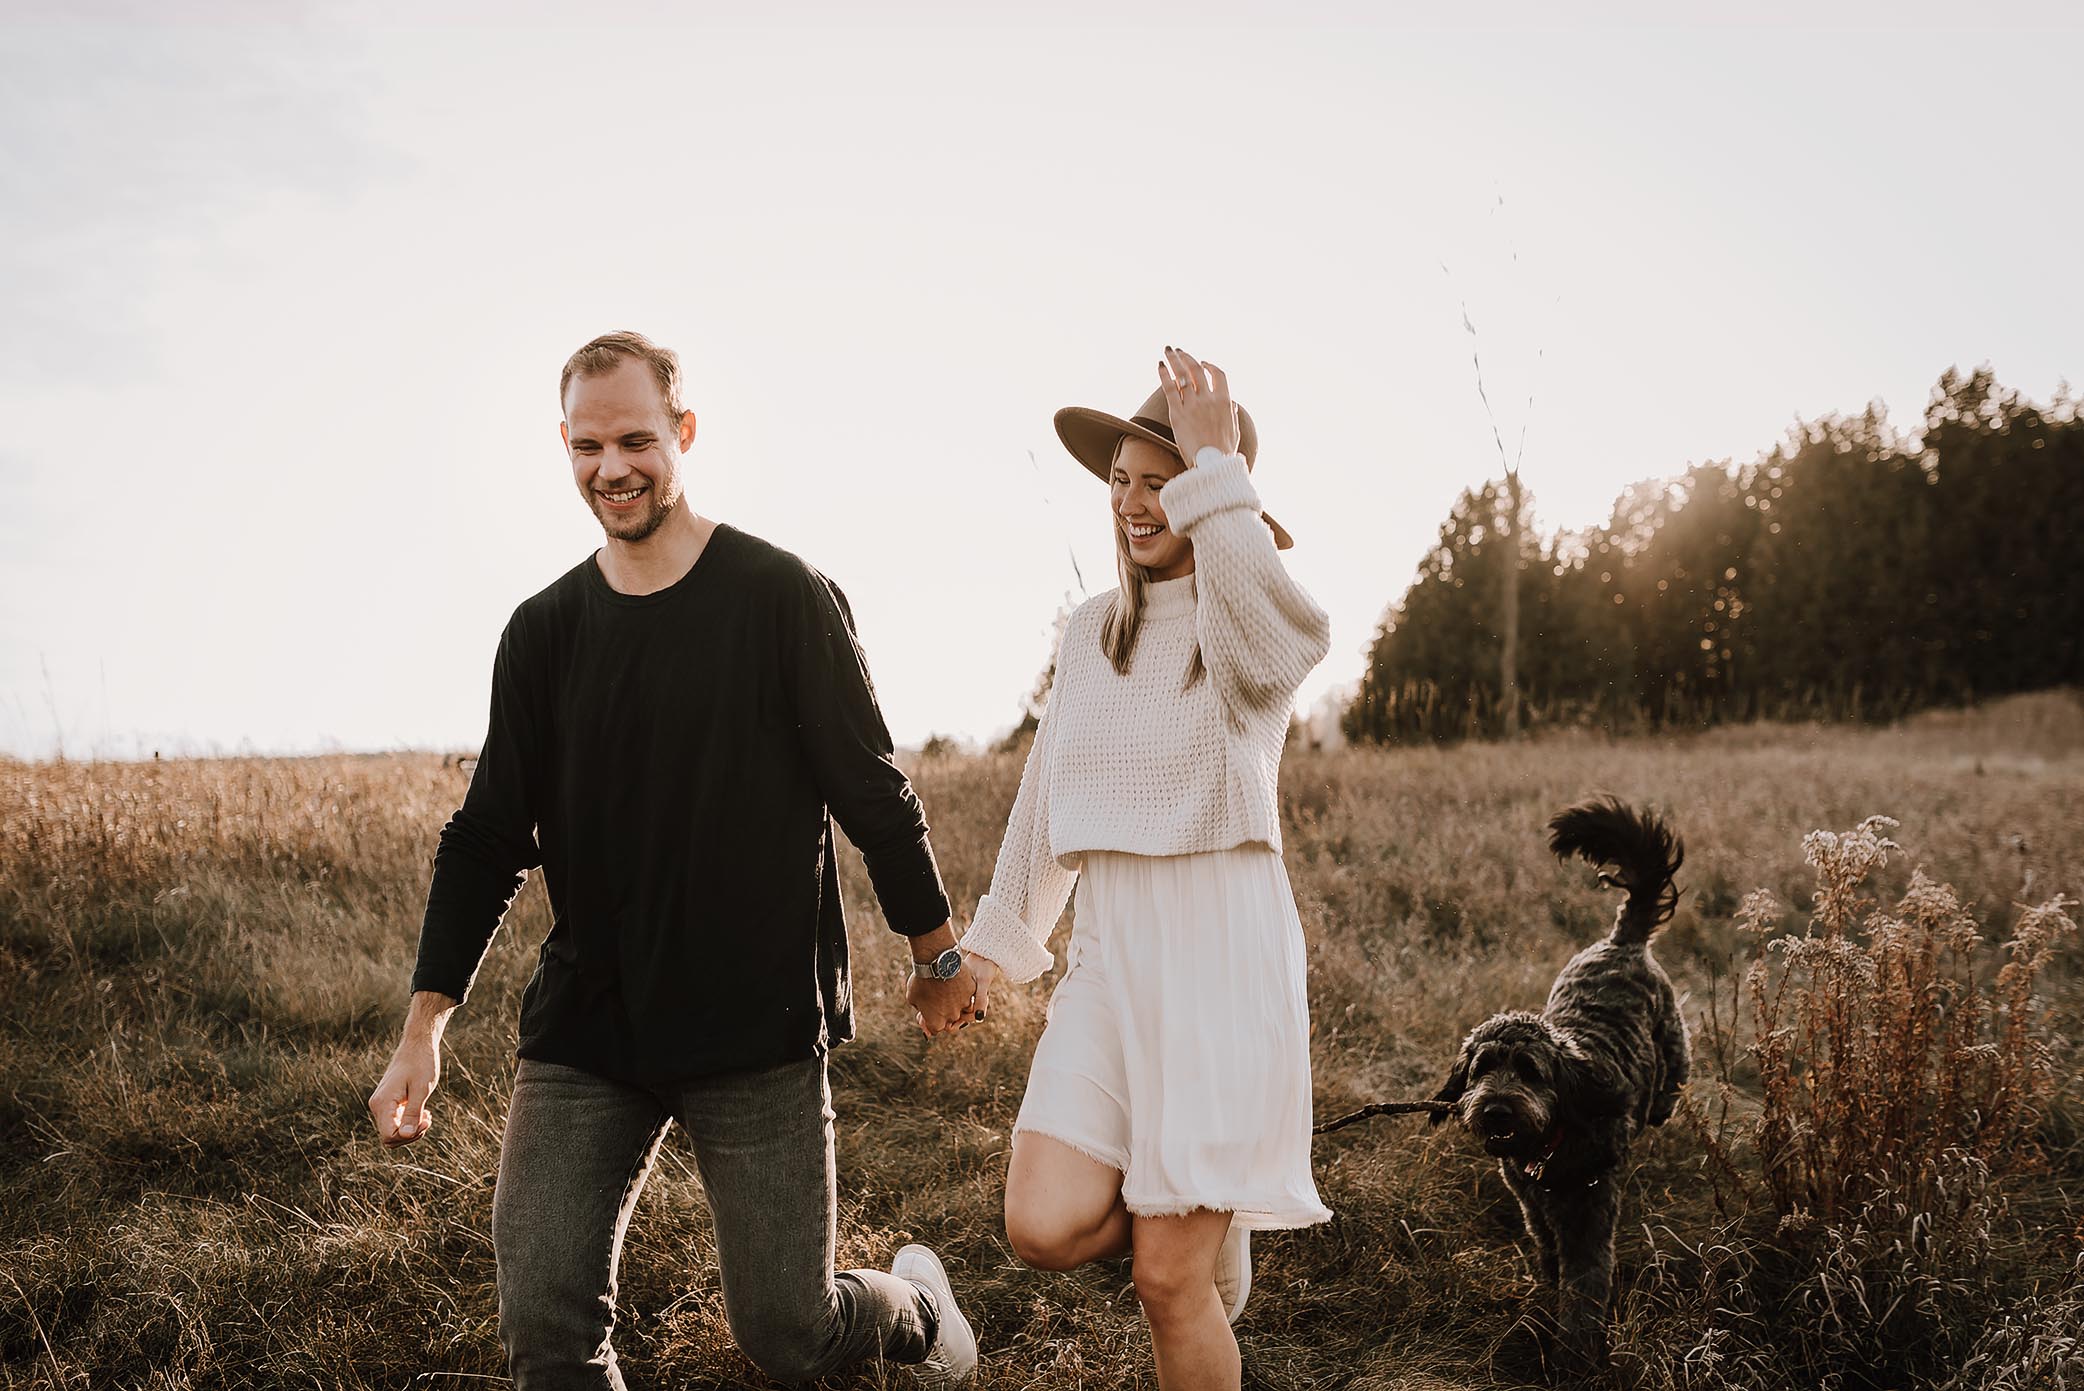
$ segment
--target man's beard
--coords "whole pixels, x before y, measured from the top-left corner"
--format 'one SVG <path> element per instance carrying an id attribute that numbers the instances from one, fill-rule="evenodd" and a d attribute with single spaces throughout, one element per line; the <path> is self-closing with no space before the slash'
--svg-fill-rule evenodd
<path id="1" fill-rule="evenodd" d="M 607 512 L 597 498 L 589 497 L 594 512 L 608 537 L 626 543 L 639 543 L 648 538 L 665 522 L 677 499 L 665 500 L 657 484 L 649 485 L 646 497 L 649 506 L 639 515 L 617 515 Z"/>

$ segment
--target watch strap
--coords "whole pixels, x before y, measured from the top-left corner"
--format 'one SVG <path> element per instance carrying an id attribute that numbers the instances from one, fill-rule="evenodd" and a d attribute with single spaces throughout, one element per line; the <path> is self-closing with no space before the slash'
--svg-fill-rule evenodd
<path id="1" fill-rule="evenodd" d="M 929 978 L 937 980 L 951 980 L 960 972 L 962 965 L 962 954 L 960 948 L 951 946 L 927 961 L 913 960 L 912 973 L 915 978 Z"/>

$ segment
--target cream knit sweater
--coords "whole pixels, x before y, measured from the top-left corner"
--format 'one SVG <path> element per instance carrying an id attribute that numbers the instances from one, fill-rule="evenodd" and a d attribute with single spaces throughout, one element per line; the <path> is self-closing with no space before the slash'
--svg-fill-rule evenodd
<path id="1" fill-rule="evenodd" d="M 1153 584 L 1128 675 L 1117 673 L 1100 648 L 1100 629 L 1117 591 L 1099 595 L 1074 610 L 1060 642 L 1051 693 L 1030 750 L 993 875 L 962 943 L 964 950 L 991 959 L 1011 982 L 1032 980 L 1054 964 L 1047 943 L 1068 899 L 1085 850 L 1108 850 L 1155 856 L 1215 851 L 1255 842 L 1281 850 L 1276 785 L 1295 689 L 1328 652 L 1328 617 L 1283 568 L 1242 457 L 1204 447 L 1191 467 L 1165 484 L 1161 500 L 1170 527 L 1193 542 L 1195 569 L 1188 577 Z M 1207 676 L 1182 689 L 1198 641 Z"/>

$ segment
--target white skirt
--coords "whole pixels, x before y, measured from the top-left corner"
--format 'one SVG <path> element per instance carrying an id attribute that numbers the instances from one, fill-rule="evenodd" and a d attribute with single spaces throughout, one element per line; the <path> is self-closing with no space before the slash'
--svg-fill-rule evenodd
<path id="1" fill-rule="evenodd" d="M 1329 1220 L 1310 1174 L 1312 1107 L 1304 945 L 1282 858 L 1261 844 L 1214 852 L 1155 858 L 1107 851 L 1084 854 L 1067 972 L 1053 993 L 1016 1128 L 1051 1137 L 1123 1173 L 1122 1201 L 1133 1215 L 1174 1215 L 1197 1209 L 1230 1210 L 1236 1225 L 1257 1230 L 1295 1228 Z"/>

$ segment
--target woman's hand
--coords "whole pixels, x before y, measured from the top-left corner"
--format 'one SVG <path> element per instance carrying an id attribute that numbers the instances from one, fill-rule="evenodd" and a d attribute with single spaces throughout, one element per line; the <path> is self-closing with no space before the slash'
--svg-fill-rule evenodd
<path id="1" fill-rule="evenodd" d="M 1224 372 L 1213 364 L 1200 363 L 1182 350 L 1167 347 L 1159 366 L 1160 382 L 1167 394 L 1170 422 L 1180 455 L 1187 466 L 1193 468 L 1199 448 L 1212 445 L 1225 455 L 1237 452 L 1239 439 L 1236 411 L 1230 397 Z"/>
<path id="2" fill-rule="evenodd" d="M 997 963 L 986 957 L 966 952 L 965 959 L 975 981 L 975 992 L 972 1007 L 972 1018 L 968 1022 L 983 1022 L 987 1017 L 989 992 L 999 979 L 1001 974 Z"/>

